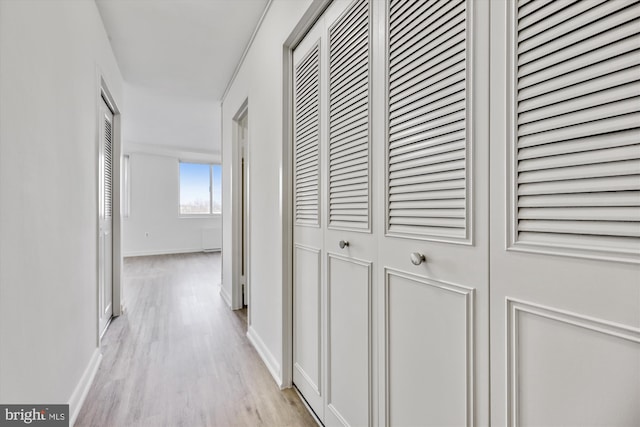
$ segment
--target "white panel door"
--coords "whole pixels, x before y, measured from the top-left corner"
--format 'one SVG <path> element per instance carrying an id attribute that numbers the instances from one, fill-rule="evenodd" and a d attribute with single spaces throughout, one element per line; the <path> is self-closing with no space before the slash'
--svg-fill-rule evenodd
<path id="1" fill-rule="evenodd" d="M 320 69 L 323 64 L 321 35 L 324 23 L 320 20 L 297 47 L 293 54 L 294 100 L 294 145 L 293 149 L 294 205 L 294 242 L 293 255 L 294 259 L 293 286 L 293 382 L 321 421 L 324 417 L 324 352 L 323 337 L 325 320 L 323 295 L 324 267 L 323 255 L 324 243 L 322 209 L 324 204 L 321 151 L 326 141 L 322 125 L 324 118 L 320 110 L 324 102 L 323 89 L 326 83 Z"/>
<path id="2" fill-rule="evenodd" d="M 325 187 L 327 192 L 325 240 L 327 277 L 326 288 L 327 314 L 326 341 L 327 350 L 325 426 L 373 426 L 373 357 L 374 351 L 372 318 L 374 280 L 373 271 L 377 254 L 377 240 L 372 226 L 377 219 L 372 214 L 372 185 L 375 173 L 372 169 L 373 156 L 376 151 L 372 141 L 371 114 L 372 67 L 372 3 L 367 0 L 342 0 L 333 2 L 324 15 L 325 22 L 326 60 L 324 67 L 327 77 L 327 102 L 326 106 L 327 134 Z"/>
<path id="3" fill-rule="evenodd" d="M 488 293 L 489 264 L 488 195 L 489 142 L 488 137 L 488 1 L 438 0 L 423 2 L 389 0 L 379 13 L 384 16 L 386 52 L 381 56 L 387 73 L 387 86 L 379 101 L 385 108 L 376 122 L 385 124 L 379 133 L 385 137 L 384 158 L 376 169 L 385 171 L 379 182 L 384 234 L 380 241 L 378 277 L 383 278 L 379 290 L 382 319 L 380 339 L 384 359 L 380 364 L 381 391 L 380 408 L 381 425 L 398 426 L 487 425 L 489 416 Z"/>
<path id="4" fill-rule="evenodd" d="M 491 62 L 492 66 L 491 95 L 491 215 L 491 375 L 492 421 L 494 425 L 581 425 L 640 426 L 640 205 L 640 4 L 630 0 L 576 2 L 511 0 L 491 3 Z"/>
<path id="5" fill-rule="evenodd" d="M 113 236 L 112 232 L 113 212 L 113 113 L 102 99 L 100 106 L 99 171 L 99 224 L 98 247 L 98 289 L 99 329 L 100 335 L 104 333 L 113 313 Z"/>

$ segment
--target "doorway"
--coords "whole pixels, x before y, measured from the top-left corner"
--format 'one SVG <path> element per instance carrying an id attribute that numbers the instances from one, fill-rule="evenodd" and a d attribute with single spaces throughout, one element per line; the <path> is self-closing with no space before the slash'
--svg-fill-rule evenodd
<path id="1" fill-rule="evenodd" d="M 109 325 L 112 318 L 121 314 L 123 305 L 120 282 L 122 268 L 121 241 L 120 164 L 120 157 L 121 153 L 120 144 L 120 115 L 116 104 L 102 77 L 99 82 L 98 103 L 98 204 L 97 273 L 98 277 L 97 302 L 97 340 L 99 345 L 101 339 Z"/>
<path id="2" fill-rule="evenodd" d="M 99 334 L 103 335 L 113 315 L 113 169 L 113 125 L 114 113 L 102 95 L 100 107 L 99 172 L 99 192 L 100 196 L 99 211 L 98 263 L 99 277 L 99 293 L 98 297 L 99 317 Z"/>
<path id="3" fill-rule="evenodd" d="M 234 125 L 235 129 L 234 136 L 233 193 L 235 197 L 233 208 L 233 222 L 235 246 L 233 291 L 232 300 L 233 309 L 239 309 L 246 310 L 247 316 L 247 327 L 250 323 L 250 307 L 249 254 L 249 163 L 249 127 L 248 102 L 245 101 L 234 118 Z"/>

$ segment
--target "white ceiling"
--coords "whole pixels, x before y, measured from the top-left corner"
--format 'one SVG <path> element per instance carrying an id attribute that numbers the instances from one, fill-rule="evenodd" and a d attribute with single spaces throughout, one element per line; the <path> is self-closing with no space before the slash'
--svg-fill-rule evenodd
<path id="1" fill-rule="evenodd" d="M 220 100 L 269 0 L 95 0 L 102 18 L 125 81 L 132 84 L 174 95 Z"/>

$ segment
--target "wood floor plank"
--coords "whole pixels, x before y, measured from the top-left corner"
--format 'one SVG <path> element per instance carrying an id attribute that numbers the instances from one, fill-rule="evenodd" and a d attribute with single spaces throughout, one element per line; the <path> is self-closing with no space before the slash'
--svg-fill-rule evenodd
<path id="1" fill-rule="evenodd" d="M 103 361 L 76 422 L 76 426 L 122 427 L 137 426 L 203 427 L 216 426 L 317 426 L 293 389 L 280 391 L 246 336 L 246 313 L 230 311 L 219 296 L 220 270 L 220 253 L 206 253 L 127 258 L 124 262 L 124 287 L 127 313 L 113 320 L 102 341 Z"/>

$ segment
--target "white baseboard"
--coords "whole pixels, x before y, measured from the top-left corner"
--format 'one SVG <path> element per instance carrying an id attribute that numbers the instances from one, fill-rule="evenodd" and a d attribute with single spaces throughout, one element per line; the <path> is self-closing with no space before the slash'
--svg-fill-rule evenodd
<path id="1" fill-rule="evenodd" d="M 280 365 L 277 360 L 268 349 L 262 340 L 253 328 L 250 325 L 247 332 L 247 337 L 256 350 L 279 387 L 282 389 L 282 380 L 280 374 Z"/>
<path id="2" fill-rule="evenodd" d="M 89 390 L 94 380 L 102 359 L 102 355 L 99 348 L 96 348 L 83 374 L 69 399 L 69 411 L 70 415 L 69 426 L 73 427 L 88 393 Z"/>
<path id="3" fill-rule="evenodd" d="M 218 252 L 222 249 L 210 249 L 194 248 L 192 249 L 174 249 L 158 250 L 136 251 L 128 251 L 123 253 L 123 258 L 129 257 L 146 256 L 163 255 L 178 254 L 189 253 L 212 252 Z"/>
<path id="4" fill-rule="evenodd" d="M 232 301 L 230 296 L 226 290 L 223 286 L 220 286 L 220 294 L 227 305 L 231 308 L 232 306 Z"/>

